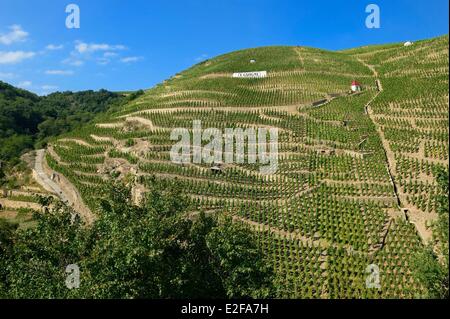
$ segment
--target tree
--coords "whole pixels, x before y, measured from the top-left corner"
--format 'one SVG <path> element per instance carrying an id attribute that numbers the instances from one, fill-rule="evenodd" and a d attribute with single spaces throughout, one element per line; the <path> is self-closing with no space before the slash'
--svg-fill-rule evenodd
<path id="1" fill-rule="evenodd" d="M 269 297 L 271 292 L 272 274 L 264 265 L 263 257 L 248 229 L 238 225 L 231 224 L 228 219 L 222 220 L 201 213 L 196 216 L 187 215 L 189 207 L 188 201 L 177 184 L 158 181 L 154 178 L 142 208 L 132 205 L 129 189 L 114 184 L 109 192 L 113 196 L 102 202 L 101 216 L 95 226 L 93 233 L 96 244 L 85 268 L 89 270 L 89 290 L 95 297 L 118 298 L 126 297 L 141 298 L 184 298 Z"/>
<path id="2" fill-rule="evenodd" d="M 14 233 L 17 228 L 17 224 L 10 223 L 0 218 L 0 299 L 8 296 L 6 289 L 5 284 L 7 277 L 7 266 L 6 262 L 7 258 L 11 253 L 13 246 L 13 241 Z"/>
<path id="3" fill-rule="evenodd" d="M 152 179 L 146 199 L 140 207 L 132 204 L 130 188 L 119 184 L 110 184 L 105 187 L 105 199 L 99 202 L 98 217 L 92 226 L 86 226 L 72 209 L 60 203 L 46 213 L 36 214 L 37 227 L 15 232 L 12 250 L 4 255 L 6 274 L 2 278 L 2 283 L 11 298 L 184 298 L 269 297 L 272 290 L 272 274 L 266 266 L 263 257 L 250 230 L 227 219 L 208 216 L 203 213 L 195 214 L 190 213 L 189 201 L 176 183 Z M 68 290 L 65 284 L 65 268 L 71 264 L 76 264 L 81 270 L 79 289 Z"/>
<path id="4" fill-rule="evenodd" d="M 0 140 L 0 160 L 8 161 L 15 158 L 18 158 L 24 150 L 28 149 L 32 149 L 33 145 L 32 137 L 25 135 L 13 135 L 4 140 Z"/>
<path id="5" fill-rule="evenodd" d="M 35 213 L 34 217 L 37 223 L 36 227 L 32 227 L 25 230 L 18 230 L 13 237 L 14 244 L 9 254 L 6 255 L 7 274 L 4 282 L 9 298 L 66 298 L 77 296 L 76 291 L 68 290 L 65 284 L 66 275 L 65 270 L 67 266 L 78 262 L 85 257 L 86 235 L 88 231 L 79 218 L 74 218 L 75 214 L 70 208 L 57 202 L 55 207 L 43 213 Z"/>
<path id="6" fill-rule="evenodd" d="M 91 121 L 96 116 L 112 109 L 116 109 L 131 99 L 123 95 L 103 90 L 98 91 L 60 92 L 41 97 L 27 91 L 19 89 L 0 81 L 0 160 L 10 161 L 18 158 L 25 150 L 33 148 L 34 143 L 39 147 L 45 144 L 49 138 L 72 130 Z"/>
<path id="7" fill-rule="evenodd" d="M 0 187 L 2 187 L 6 182 L 6 176 L 4 172 L 4 169 L 2 165 L 2 163 L 0 160 Z"/>
<path id="8" fill-rule="evenodd" d="M 267 267 L 263 259 L 262 254 L 255 241 L 249 228 L 241 224 L 233 222 L 231 218 L 227 217 L 208 234 L 207 239 L 207 244 L 213 259 L 213 267 L 215 272 L 221 279 L 225 289 L 227 297 L 232 298 L 267 298 L 273 296 L 272 276 L 271 269 Z"/>

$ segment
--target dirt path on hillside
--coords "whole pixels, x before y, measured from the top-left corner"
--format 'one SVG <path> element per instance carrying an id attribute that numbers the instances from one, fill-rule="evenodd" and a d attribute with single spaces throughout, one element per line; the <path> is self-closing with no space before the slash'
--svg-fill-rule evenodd
<path id="1" fill-rule="evenodd" d="M 383 92 L 383 87 L 377 71 L 374 66 L 367 63 L 359 58 L 357 58 L 358 61 L 372 71 L 377 83 L 378 91 L 376 95 L 366 104 L 365 108 L 367 114 L 375 126 L 381 141 L 386 156 L 390 180 L 393 186 L 396 199 L 400 210 L 404 212 L 405 218 L 410 222 L 415 225 L 419 235 L 424 243 L 428 243 L 432 238 L 432 230 L 427 227 L 428 222 L 436 219 L 437 215 L 434 213 L 426 213 L 409 204 L 407 200 L 407 195 L 402 192 L 400 187 L 397 184 L 395 179 L 397 164 L 394 153 L 391 149 L 389 144 L 381 127 L 376 121 L 376 117 L 371 107 L 371 105 L 376 98 Z"/>
<path id="2" fill-rule="evenodd" d="M 294 48 L 294 50 L 295 51 L 297 55 L 302 68 L 304 67 L 305 63 L 304 64 L 303 52 L 302 48 L 298 47 Z"/>
<path id="3" fill-rule="evenodd" d="M 62 201 L 73 207 L 88 224 L 92 223 L 94 218 L 92 213 L 84 203 L 78 191 L 64 176 L 57 172 L 54 172 L 47 164 L 45 158 L 45 149 L 36 150 L 36 156 L 33 171 L 33 176 L 38 183 L 46 190 L 57 195 Z M 59 181 L 56 182 L 49 178 L 53 173 L 57 174 Z"/>

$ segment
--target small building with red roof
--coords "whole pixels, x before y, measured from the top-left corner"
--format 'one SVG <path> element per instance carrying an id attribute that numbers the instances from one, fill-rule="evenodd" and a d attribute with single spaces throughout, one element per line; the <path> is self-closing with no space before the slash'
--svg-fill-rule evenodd
<path id="1" fill-rule="evenodd" d="M 359 82 L 355 80 L 353 80 L 351 86 L 351 91 L 353 92 L 357 92 L 361 91 L 361 86 Z"/>

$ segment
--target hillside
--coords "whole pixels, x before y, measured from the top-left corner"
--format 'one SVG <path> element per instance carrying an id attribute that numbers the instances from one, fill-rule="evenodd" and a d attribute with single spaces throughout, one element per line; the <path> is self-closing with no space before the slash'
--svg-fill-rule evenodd
<path id="1" fill-rule="evenodd" d="M 6 161 L 19 157 L 24 150 L 32 148 L 34 143 L 45 144 L 47 139 L 75 129 L 90 121 L 97 114 L 106 112 L 109 108 L 125 99 L 121 94 L 114 93 L 103 90 L 96 92 L 92 91 L 76 92 L 58 92 L 42 97 L 0 81 L 0 160 Z"/>
<path id="2" fill-rule="evenodd" d="M 0 81 L 0 161 L 5 161 L 20 155 L 21 150 L 32 147 L 33 142 L 31 136 L 37 133 L 37 124 L 43 119 L 32 106 L 40 100 L 38 96 L 24 90 L 19 89 Z"/>
<path id="3" fill-rule="evenodd" d="M 30 219 L 30 208 L 39 209 L 37 195 L 47 195 L 49 190 L 54 193 L 53 189 L 46 189 L 40 186 L 32 176 L 32 172 L 25 163 L 31 164 L 34 160 L 31 151 L 36 147 L 43 147 L 48 140 L 61 134 L 78 128 L 87 123 L 97 115 L 103 114 L 109 110 L 133 99 L 136 95 L 125 97 L 121 94 L 109 92 L 105 90 L 77 92 L 59 92 L 44 96 L 38 96 L 30 92 L 12 86 L 0 81 L 0 207 L 4 208 L 0 217 L 25 225 Z M 21 156 L 24 161 L 20 161 Z"/>
<path id="4" fill-rule="evenodd" d="M 440 168 L 448 169 L 448 36 L 417 42 L 408 47 L 398 44 L 360 48 L 339 52 L 334 52 L 302 47 L 268 47 L 238 51 L 202 62 L 149 90 L 114 113 L 103 116 L 101 120 L 65 134 L 50 143 L 46 153 L 47 172 L 56 171 L 76 187 L 89 211 L 84 213 L 85 218 L 95 218 L 98 200 L 104 183 L 108 178 L 134 180 L 133 194 L 137 203 L 153 175 L 162 180 L 176 179 L 198 209 L 212 214 L 225 211 L 236 220 L 249 224 L 257 231 L 259 244 L 277 276 L 277 296 L 288 298 L 402 298 L 419 296 L 423 288 L 411 273 L 411 258 L 431 237 L 430 223 L 437 218 L 436 199 L 440 191 L 435 181 L 435 172 Z M 174 142 L 169 135 L 174 128 L 192 129 L 193 120 L 201 120 L 203 128 L 274 127 L 279 128 L 278 169 L 274 175 L 263 175 L 255 164 L 226 164 L 220 173 L 212 172 L 209 164 L 176 164 L 171 161 L 169 153 Z M 380 289 L 366 288 L 367 268 L 380 270 Z M 232 72 L 264 71 L 269 74 L 265 79 L 232 78 Z M 362 93 L 348 94 L 353 79 L 361 82 Z"/>

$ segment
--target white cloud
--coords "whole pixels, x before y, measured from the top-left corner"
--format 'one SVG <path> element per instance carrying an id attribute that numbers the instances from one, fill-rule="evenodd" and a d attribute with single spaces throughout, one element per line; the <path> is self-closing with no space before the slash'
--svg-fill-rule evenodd
<path id="1" fill-rule="evenodd" d="M 131 63 L 136 62 L 142 60 L 142 57 L 139 57 L 134 56 L 130 57 L 125 57 L 120 59 L 121 62 L 124 63 Z"/>
<path id="2" fill-rule="evenodd" d="M 61 43 L 61 45 L 50 44 L 46 46 L 46 49 L 49 50 L 60 50 L 64 48 L 64 47 Z"/>
<path id="3" fill-rule="evenodd" d="M 18 63 L 26 59 L 32 58 L 35 54 L 34 52 L 16 51 L 0 51 L 0 64 L 11 64 Z"/>
<path id="4" fill-rule="evenodd" d="M 110 63 L 111 61 L 109 59 L 102 57 L 103 58 L 98 58 L 97 61 L 98 64 L 102 65 L 106 65 Z"/>
<path id="5" fill-rule="evenodd" d="M 50 75 L 72 75 L 75 73 L 71 70 L 47 70 L 46 69 L 45 74 Z"/>
<path id="6" fill-rule="evenodd" d="M 74 66 L 80 66 L 84 64 L 84 61 L 78 60 L 74 60 L 68 63 L 71 65 Z"/>
<path id="7" fill-rule="evenodd" d="M 8 73 L 0 72 L 0 79 L 11 79 L 15 77 L 16 75 L 12 73 Z"/>
<path id="8" fill-rule="evenodd" d="M 58 86 L 52 85 L 45 85 L 41 86 L 42 90 L 49 91 L 57 90 L 58 88 Z"/>
<path id="9" fill-rule="evenodd" d="M 93 61 L 99 65 L 107 65 L 113 62 L 130 63 L 136 62 L 141 60 L 144 58 L 137 56 L 133 56 L 120 58 L 120 51 L 129 49 L 123 45 L 114 45 L 103 43 L 88 43 L 80 41 L 75 41 L 75 45 L 74 49 L 67 58 L 62 61 L 65 64 L 76 66 L 80 66 L 89 61 Z"/>
<path id="10" fill-rule="evenodd" d="M 76 51 L 81 54 L 82 54 L 99 51 L 110 51 L 125 50 L 126 48 L 125 46 L 121 45 L 100 44 L 95 43 L 91 43 L 89 44 L 84 42 L 78 41 L 75 46 Z"/>
<path id="11" fill-rule="evenodd" d="M 195 59 L 196 62 L 200 62 L 205 60 L 210 56 L 207 54 L 203 54 L 201 55 L 196 58 Z"/>
<path id="12" fill-rule="evenodd" d="M 63 60 L 62 63 L 67 64 L 69 65 L 78 67 L 83 65 L 84 63 L 85 62 L 73 56 L 70 56 L 70 57 Z"/>
<path id="13" fill-rule="evenodd" d="M 30 88 L 28 87 L 32 86 L 32 82 L 30 81 L 21 81 L 23 82 L 19 82 L 17 85 L 18 87 L 23 88 Z"/>
<path id="14" fill-rule="evenodd" d="M 11 32 L 4 34 L 0 34 L 0 44 L 9 45 L 16 42 L 20 42 L 25 41 L 28 36 L 28 32 L 24 31 L 21 27 L 20 25 L 12 25 L 9 27 L 10 31 Z"/>
<path id="15" fill-rule="evenodd" d="M 106 52 L 102 55 L 106 58 L 110 57 L 114 57 L 118 56 L 118 54 L 114 52 Z"/>

